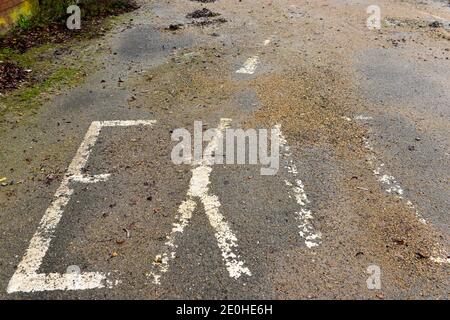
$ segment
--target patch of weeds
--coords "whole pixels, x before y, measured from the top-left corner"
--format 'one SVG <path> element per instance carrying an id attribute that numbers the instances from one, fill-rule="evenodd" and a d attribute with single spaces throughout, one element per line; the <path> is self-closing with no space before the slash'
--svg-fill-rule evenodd
<path id="1" fill-rule="evenodd" d="M 4 61 L 9 59 L 13 54 L 14 52 L 11 48 L 7 47 L 3 48 L 0 48 L 0 61 Z"/>
<path id="2" fill-rule="evenodd" d="M 0 48 L 0 93 L 5 94 L 9 91 L 16 89 L 21 86 L 26 85 L 32 85 L 36 82 L 44 81 L 53 68 L 51 68 L 53 60 L 44 57 L 55 47 L 52 45 L 48 44 L 42 46 L 33 48 L 22 54 L 15 51 L 10 48 Z"/>
<path id="3" fill-rule="evenodd" d="M 22 29 L 23 30 L 28 30 L 32 28 L 33 24 L 33 22 L 31 18 L 27 16 L 21 15 L 18 20 L 17 23 L 18 28 Z"/>
<path id="4" fill-rule="evenodd" d="M 51 44 L 47 44 L 41 46 L 32 48 L 25 53 L 21 53 L 14 50 L 8 47 L 0 49 L 0 61 L 13 61 L 19 65 L 24 68 L 31 69 L 36 63 L 41 58 L 39 58 L 42 54 L 51 49 L 57 47 Z"/>
<path id="5" fill-rule="evenodd" d="M 73 38 L 90 38 L 102 35 L 101 28 L 97 28 L 107 17 L 119 15 L 137 9 L 138 7 L 133 0 L 98 0 L 100 1 L 88 0 L 80 1 L 80 5 L 82 16 L 82 23 L 81 30 L 69 30 L 66 26 L 66 20 L 68 16 L 66 12 L 68 6 L 76 3 L 76 0 L 42 0 L 40 3 L 40 10 L 34 17 L 21 17 L 16 27 L 6 34 L 0 37 L 0 47 L 8 47 L 13 49 L 22 53 L 35 46 L 50 43 L 63 43 L 68 41 Z"/>

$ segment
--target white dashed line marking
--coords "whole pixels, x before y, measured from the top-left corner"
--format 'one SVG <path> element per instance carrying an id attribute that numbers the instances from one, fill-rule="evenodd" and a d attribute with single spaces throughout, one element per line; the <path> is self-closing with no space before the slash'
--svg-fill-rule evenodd
<path id="1" fill-rule="evenodd" d="M 37 230 L 31 240 L 28 248 L 22 260 L 18 266 L 8 285 L 7 293 L 20 292 L 32 292 L 58 290 L 82 290 L 109 287 L 115 283 L 107 279 L 107 274 L 98 272 L 87 272 L 78 274 L 70 273 L 63 274 L 55 273 L 46 274 L 37 273 L 48 250 L 56 228 L 62 217 L 65 208 L 69 202 L 74 190 L 69 185 L 74 182 L 83 183 L 94 183 L 107 180 L 110 175 L 104 174 L 89 176 L 83 174 L 83 170 L 88 160 L 92 148 L 95 144 L 102 128 L 106 127 L 146 125 L 152 125 L 157 121 L 149 120 L 140 120 L 136 121 L 96 121 L 91 124 L 59 187 L 54 196 L 54 200 L 45 213 L 41 220 Z"/>
<path id="2" fill-rule="evenodd" d="M 299 221 L 299 235 L 305 240 L 305 244 L 309 249 L 320 245 L 322 236 L 320 232 L 316 232 L 311 222 L 314 218 L 312 213 L 308 206 L 310 202 L 304 189 L 303 181 L 298 178 L 298 170 L 292 158 L 292 153 L 286 139 L 282 134 L 280 125 L 276 125 L 275 128 L 277 131 L 279 138 L 281 151 L 285 160 L 285 168 L 290 175 L 292 176 L 294 181 L 285 180 L 285 184 L 292 189 L 292 193 L 296 201 L 300 207 L 300 211 L 295 212 L 297 221 Z"/>
<path id="3" fill-rule="evenodd" d="M 222 141 L 222 136 L 225 129 L 229 127 L 231 119 L 221 119 L 220 124 L 213 139 L 209 143 L 205 151 L 206 156 L 199 165 L 192 169 L 192 176 L 186 200 L 180 205 L 176 217 L 176 221 L 173 225 L 172 230 L 165 244 L 165 253 L 156 256 L 153 265 L 156 270 L 149 273 L 153 278 L 154 284 L 160 284 L 161 275 L 169 270 L 169 262 L 176 257 L 176 250 L 178 246 L 176 242 L 177 237 L 182 234 L 189 223 L 196 206 L 195 198 L 198 198 L 203 205 L 210 224 L 215 231 L 215 236 L 219 247 L 222 253 L 222 257 L 231 278 L 237 279 L 244 274 L 251 276 L 251 272 L 240 259 L 238 251 L 237 239 L 225 218 L 219 210 L 221 205 L 217 196 L 210 194 L 209 188 L 212 160 L 207 158 L 217 150 L 219 141 Z"/>
<path id="4" fill-rule="evenodd" d="M 244 64 L 243 67 L 237 70 L 236 73 L 245 74 L 254 74 L 254 72 L 255 72 L 260 60 L 258 56 L 253 56 L 255 57 L 248 58 Z"/>

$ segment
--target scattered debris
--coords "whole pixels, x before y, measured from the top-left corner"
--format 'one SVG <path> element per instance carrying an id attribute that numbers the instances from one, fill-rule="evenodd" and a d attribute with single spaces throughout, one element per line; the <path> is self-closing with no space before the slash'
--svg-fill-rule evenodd
<path id="1" fill-rule="evenodd" d="M 218 16 L 221 14 L 213 12 L 212 11 L 206 8 L 202 8 L 204 9 L 193 11 L 193 12 L 186 15 L 186 18 L 195 19 L 202 18 L 206 18 Z"/>
<path id="2" fill-rule="evenodd" d="M 53 181 L 56 178 L 54 174 L 51 173 L 49 174 L 45 177 L 45 184 L 50 185 Z"/>
<path id="3" fill-rule="evenodd" d="M 413 19 L 404 19 L 388 18 L 384 20 L 384 22 L 389 28 L 389 26 L 396 27 L 400 27 L 405 28 L 403 27 L 416 28 L 424 28 L 427 26 L 427 22 L 423 20 Z"/>
<path id="4" fill-rule="evenodd" d="M 217 1 L 215 0 L 189 0 L 193 2 L 208 3 L 213 3 Z"/>
<path id="5" fill-rule="evenodd" d="M 430 255 L 426 253 L 420 252 L 416 252 L 416 255 L 418 259 L 429 259 L 430 257 Z"/>
<path id="6" fill-rule="evenodd" d="M 405 245 L 406 243 L 407 242 L 403 239 L 392 239 L 395 244 L 400 245 Z"/>
<path id="7" fill-rule="evenodd" d="M 131 234 L 130 230 L 129 230 L 125 228 L 123 228 L 123 230 L 126 234 L 126 238 L 131 238 Z"/>
<path id="8" fill-rule="evenodd" d="M 430 23 L 429 22 L 429 27 L 434 28 L 438 28 L 443 27 L 443 23 L 438 21 L 434 21 Z"/>
<path id="9" fill-rule="evenodd" d="M 0 177 L 0 186 L 5 187 L 11 184 L 7 182 L 7 178 L 6 177 L 2 177 L 1 179 Z"/>
<path id="10" fill-rule="evenodd" d="M 28 72 L 19 66 L 13 63 L 9 62 L 0 63 L 0 93 L 4 93 L 9 90 L 16 89 L 20 86 L 20 84 L 27 80 Z"/>
<path id="11" fill-rule="evenodd" d="M 224 23 L 225 23 L 228 21 L 224 18 L 219 18 L 217 19 L 209 20 L 195 21 L 190 23 L 191 25 L 198 26 L 202 27 L 212 25 Z"/>
<path id="12" fill-rule="evenodd" d="M 180 23 L 176 24 L 171 24 L 166 28 L 164 29 L 170 31 L 175 31 L 181 29 L 184 25 Z"/>

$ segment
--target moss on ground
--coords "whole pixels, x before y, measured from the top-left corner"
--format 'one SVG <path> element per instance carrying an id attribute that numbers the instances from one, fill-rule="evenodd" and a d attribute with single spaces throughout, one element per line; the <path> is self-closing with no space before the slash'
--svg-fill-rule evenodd
<path id="1" fill-rule="evenodd" d="M 82 74 L 80 68 L 65 67 L 61 67 L 51 72 L 47 79 L 41 82 L 38 82 L 30 86 L 25 86 L 16 90 L 12 93 L 5 96 L 2 100 L 2 108 L 0 111 L 0 117 L 11 112 L 17 115 L 24 115 L 24 112 L 36 110 L 45 99 L 43 94 L 51 92 L 58 91 L 66 87 L 70 87 L 78 83 L 82 78 Z"/>
<path id="2" fill-rule="evenodd" d="M 8 61 L 13 62 L 26 70 L 30 70 L 30 77 L 27 82 L 15 90 L 5 93 L 0 99 L 0 121 L 6 113 L 12 113 L 16 115 L 23 115 L 28 111 L 33 111 L 45 100 L 44 95 L 51 92 L 58 91 L 77 84 L 83 79 L 83 70 L 85 66 L 82 62 L 68 66 L 64 58 L 52 59 L 49 57 L 54 55 L 55 50 L 62 49 L 62 45 L 45 44 L 41 46 L 32 48 L 24 53 L 19 53 L 9 48 L 2 48 L 0 51 L 0 61 Z"/>

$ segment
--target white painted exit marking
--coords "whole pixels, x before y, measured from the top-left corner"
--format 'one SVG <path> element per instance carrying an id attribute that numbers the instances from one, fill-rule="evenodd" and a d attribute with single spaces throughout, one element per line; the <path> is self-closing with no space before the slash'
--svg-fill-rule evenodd
<path id="1" fill-rule="evenodd" d="M 22 260 L 18 266 L 8 285 L 7 293 L 20 292 L 32 292 L 58 290 L 82 290 L 98 288 L 102 288 L 114 284 L 107 278 L 107 274 L 98 272 L 87 272 L 78 274 L 70 273 L 63 274 L 55 273 L 46 274 L 37 273 L 48 250 L 56 228 L 62 217 L 65 208 L 69 202 L 74 190 L 69 185 L 74 182 L 83 183 L 94 183 L 107 180 L 110 174 L 103 174 L 91 176 L 83 174 L 83 170 L 88 160 L 92 148 L 95 144 L 100 132 L 103 127 L 120 127 L 142 125 L 152 125 L 157 121 L 151 120 L 140 120 L 122 121 L 94 121 L 90 126 L 58 189 L 54 196 L 54 200 L 43 216 L 37 230 L 31 240 L 28 248 Z"/>
<path id="2" fill-rule="evenodd" d="M 210 224 L 215 231 L 215 235 L 218 245 L 222 252 L 222 257 L 231 278 L 237 279 L 244 274 L 251 276 L 251 272 L 240 259 L 238 251 L 237 239 L 225 218 L 221 213 L 219 209 L 221 205 L 217 196 L 210 194 L 209 187 L 212 161 L 210 158 L 217 149 L 219 141 L 222 141 L 223 131 L 230 126 L 231 119 L 221 119 L 219 127 L 216 129 L 216 133 L 205 150 L 205 156 L 200 164 L 192 169 L 192 175 L 186 201 L 182 202 L 178 209 L 175 222 L 165 244 L 165 252 L 157 256 L 153 264 L 155 270 L 148 274 L 153 277 L 154 284 L 160 284 L 161 275 L 169 270 L 169 262 L 176 257 L 176 238 L 183 233 L 185 228 L 189 223 L 196 208 L 195 198 L 199 199 L 203 205 Z"/>

